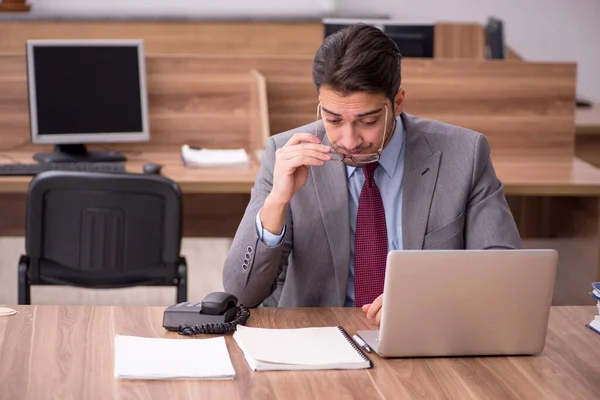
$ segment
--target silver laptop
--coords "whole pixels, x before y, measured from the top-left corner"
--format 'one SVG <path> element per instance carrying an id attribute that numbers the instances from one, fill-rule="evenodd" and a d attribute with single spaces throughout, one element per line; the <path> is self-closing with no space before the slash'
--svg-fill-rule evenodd
<path id="1" fill-rule="evenodd" d="M 356 332 L 381 357 L 462 356 L 540 354 L 544 348 L 558 260 L 558 253 L 554 250 L 422 250 L 418 251 L 392 251 L 388 254 L 384 288 L 383 307 L 380 330 Z"/>

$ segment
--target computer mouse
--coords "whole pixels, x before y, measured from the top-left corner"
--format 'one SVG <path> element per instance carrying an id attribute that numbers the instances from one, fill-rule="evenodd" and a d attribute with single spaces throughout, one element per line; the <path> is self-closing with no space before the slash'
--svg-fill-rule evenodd
<path id="1" fill-rule="evenodd" d="M 161 168 L 162 170 L 162 165 L 154 163 L 148 163 L 143 166 L 143 173 L 146 174 L 160 174 Z"/>

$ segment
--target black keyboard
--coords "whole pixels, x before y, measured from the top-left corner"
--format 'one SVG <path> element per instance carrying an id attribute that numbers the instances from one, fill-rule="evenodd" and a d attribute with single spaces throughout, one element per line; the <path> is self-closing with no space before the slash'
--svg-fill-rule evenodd
<path id="1" fill-rule="evenodd" d="M 100 172 L 123 173 L 127 173 L 123 163 L 83 162 L 67 162 L 65 163 L 34 163 L 12 164 L 0 164 L 0 176 L 33 176 L 45 171 L 68 171 L 91 172 Z"/>

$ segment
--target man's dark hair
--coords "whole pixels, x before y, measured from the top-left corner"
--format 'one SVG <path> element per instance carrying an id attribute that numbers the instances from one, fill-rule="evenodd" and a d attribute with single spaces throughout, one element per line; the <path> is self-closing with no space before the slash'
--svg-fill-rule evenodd
<path id="1" fill-rule="evenodd" d="M 401 81 L 401 55 L 397 45 L 393 40 L 378 28 L 364 24 L 356 24 L 345 28 L 327 37 L 318 50 L 313 61 L 313 80 L 318 92 L 323 85 L 328 85 L 334 90 L 344 95 L 348 95 L 357 92 L 383 93 L 393 103 Z"/>

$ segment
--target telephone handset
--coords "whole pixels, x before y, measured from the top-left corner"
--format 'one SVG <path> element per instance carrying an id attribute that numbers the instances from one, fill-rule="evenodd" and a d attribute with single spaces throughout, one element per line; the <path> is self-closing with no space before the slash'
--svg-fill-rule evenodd
<path id="1" fill-rule="evenodd" d="M 163 327 L 170 331 L 175 331 L 184 335 L 189 335 L 205 333 L 218 334 L 233 331 L 238 324 L 245 324 L 250 314 L 249 310 L 242 305 L 238 305 L 238 300 L 234 295 L 224 292 L 214 292 L 207 295 L 202 302 L 188 302 L 178 303 L 168 307 L 165 311 L 163 317 Z"/>

